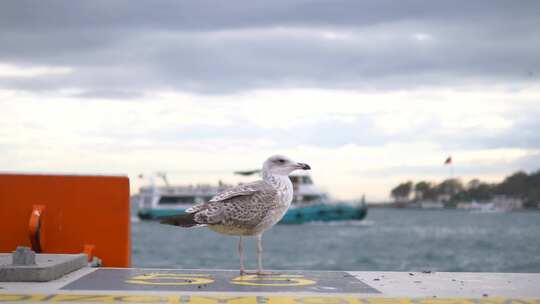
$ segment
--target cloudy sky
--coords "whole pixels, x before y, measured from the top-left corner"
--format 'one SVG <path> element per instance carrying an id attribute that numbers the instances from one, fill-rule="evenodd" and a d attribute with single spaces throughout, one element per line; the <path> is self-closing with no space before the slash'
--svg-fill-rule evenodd
<path id="1" fill-rule="evenodd" d="M 454 156 L 454 173 L 465 181 L 477 177 L 496 182 L 515 170 L 531 171 L 540 169 L 540 1 L 342 1 L 294 0 L 254 1 L 0 1 L 0 171 L 129 174 L 134 190 L 143 182 L 135 177 L 141 172 L 168 171 L 177 183 L 189 183 L 242 180 L 230 174 L 233 170 L 257 168 L 268 155 L 279 153 L 310 164 L 315 181 L 337 198 L 350 199 L 366 194 L 368 200 L 386 200 L 393 185 L 408 179 L 441 181 L 451 173 L 442 164 L 448 155 Z"/>

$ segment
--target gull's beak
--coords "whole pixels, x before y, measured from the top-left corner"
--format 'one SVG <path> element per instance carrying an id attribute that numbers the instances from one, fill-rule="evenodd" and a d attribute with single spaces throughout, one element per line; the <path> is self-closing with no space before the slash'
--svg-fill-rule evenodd
<path id="1" fill-rule="evenodd" d="M 311 168 L 308 164 L 302 163 L 297 163 L 297 165 L 296 165 L 298 169 L 306 170 L 310 170 Z"/>

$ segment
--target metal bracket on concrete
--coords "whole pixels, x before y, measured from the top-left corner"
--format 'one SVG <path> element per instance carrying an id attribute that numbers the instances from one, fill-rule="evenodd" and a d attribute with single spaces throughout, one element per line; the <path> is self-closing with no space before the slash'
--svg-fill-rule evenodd
<path id="1" fill-rule="evenodd" d="M 30 265 L 34 265 L 36 264 L 35 257 L 35 252 L 31 250 L 31 249 L 27 247 L 19 246 L 12 254 L 12 265 L 17 266 Z"/>
<path id="2" fill-rule="evenodd" d="M 54 280 L 61 277 L 66 274 L 84 267 L 87 265 L 87 256 L 84 254 L 37 254 L 27 247 L 19 247 L 11 254 L 0 254 L 0 282 L 44 282 Z"/>

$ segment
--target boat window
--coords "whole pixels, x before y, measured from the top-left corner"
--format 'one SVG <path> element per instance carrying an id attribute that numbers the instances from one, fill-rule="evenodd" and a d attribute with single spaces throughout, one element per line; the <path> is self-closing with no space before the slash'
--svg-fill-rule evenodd
<path id="1" fill-rule="evenodd" d="M 306 184 L 311 184 L 313 183 L 310 177 L 308 176 L 304 176 L 303 179 L 303 183 Z"/>
<path id="2" fill-rule="evenodd" d="M 322 197 L 315 195 L 304 195 L 303 199 L 304 200 L 302 201 L 309 202 L 315 201 L 320 199 Z"/>
<path id="3" fill-rule="evenodd" d="M 162 196 L 159 201 L 159 204 L 183 204 L 181 203 L 194 204 L 195 202 L 195 197 L 189 196 Z"/>

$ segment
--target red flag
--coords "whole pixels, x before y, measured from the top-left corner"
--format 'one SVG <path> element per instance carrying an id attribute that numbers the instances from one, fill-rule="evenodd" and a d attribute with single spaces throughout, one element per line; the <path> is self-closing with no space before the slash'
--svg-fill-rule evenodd
<path id="1" fill-rule="evenodd" d="M 450 156 L 445 160 L 444 165 L 447 165 L 452 163 L 452 157 Z"/>

